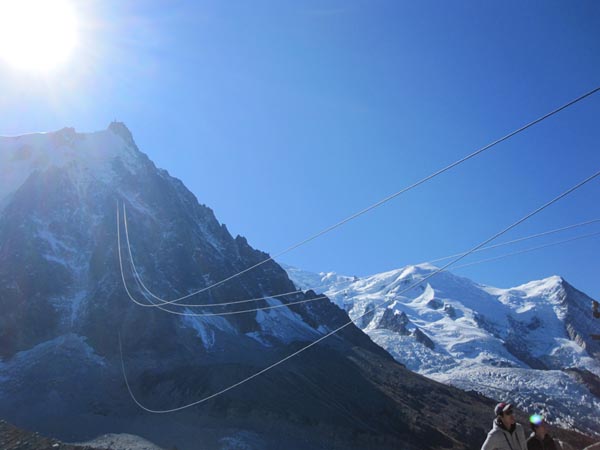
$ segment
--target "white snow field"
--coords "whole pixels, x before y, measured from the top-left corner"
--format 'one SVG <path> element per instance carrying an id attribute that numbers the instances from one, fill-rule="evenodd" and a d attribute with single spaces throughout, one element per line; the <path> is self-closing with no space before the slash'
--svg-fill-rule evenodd
<path id="1" fill-rule="evenodd" d="M 535 412 L 545 414 L 550 422 L 565 427 L 600 434 L 600 401 L 581 380 L 578 374 L 584 371 L 590 372 L 597 383 L 600 376 L 598 353 L 588 352 L 594 324 L 588 311 L 591 305 L 588 297 L 571 288 L 561 277 L 554 276 L 510 289 L 502 289 L 481 285 L 448 272 L 442 272 L 423 283 L 417 283 L 438 268 L 424 263 L 358 279 L 329 273 L 314 274 L 284 265 L 290 277 L 299 288 L 323 292 L 336 304 L 346 310 L 360 328 L 397 360 L 412 370 L 433 379 L 467 390 L 477 391 L 493 399 L 510 401 L 531 414 Z"/>

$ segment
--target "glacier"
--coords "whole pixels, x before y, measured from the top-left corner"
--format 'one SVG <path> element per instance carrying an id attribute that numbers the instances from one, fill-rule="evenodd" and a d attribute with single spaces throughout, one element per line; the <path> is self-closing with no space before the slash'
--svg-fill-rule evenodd
<path id="1" fill-rule="evenodd" d="M 360 278 L 338 275 L 332 272 L 315 273 L 282 264 L 298 288 L 313 289 L 317 286 L 336 304 L 346 310 L 355 323 L 398 361 L 411 370 L 435 380 L 468 391 L 474 391 L 493 399 L 511 401 L 530 413 L 543 413 L 551 424 L 600 435 L 600 399 L 597 388 L 600 377 L 600 349 L 591 336 L 595 329 L 591 316 L 591 299 L 573 288 L 559 276 L 553 276 L 508 289 L 486 286 L 448 272 L 442 272 L 419 285 L 420 281 L 438 269 L 431 264 L 420 264 Z M 433 343 L 433 348 L 414 338 L 416 328 Z M 596 388 L 581 381 L 581 373 L 589 373 L 596 384 Z"/>

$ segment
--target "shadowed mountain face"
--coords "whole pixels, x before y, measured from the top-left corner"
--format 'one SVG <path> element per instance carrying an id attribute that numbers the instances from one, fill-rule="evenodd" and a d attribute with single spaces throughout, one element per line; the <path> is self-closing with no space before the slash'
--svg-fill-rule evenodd
<path id="1" fill-rule="evenodd" d="M 152 415 L 135 405 L 126 388 L 121 370 L 118 335 L 122 337 L 124 364 L 132 390 L 140 402 L 150 409 L 167 410 L 207 397 L 265 368 L 348 321 L 346 313 L 327 299 L 242 314 L 201 317 L 178 315 L 133 303 L 124 289 L 118 258 L 117 231 L 117 204 L 126 206 L 132 255 L 145 285 L 158 296 L 169 300 L 211 285 L 269 257 L 249 246 L 244 237 L 233 238 L 208 207 L 201 205 L 182 183 L 156 167 L 136 146 L 126 126 L 114 122 L 106 131 L 82 135 L 69 128 L 53 133 L 0 139 L 0 340 L 0 415 L 15 424 L 68 441 L 83 441 L 105 433 L 134 433 L 165 447 L 198 448 L 316 449 L 321 448 L 480 448 L 490 421 L 490 401 L 426 379 L 405 369 L 353 325 L 253 380 L 200 405 L 171 414 Z M 189 303 L 220 303 L 275 295 L 296 290 L 284 270 L 272 261 L 185 301 Z M 217 307 L 164 307 L 179 313 L 220 313 L 306 300 L 315 296 L 311 291 L 242 304 Z M 119 224 L 125 281 L 137 302 L 149 304 L 134 280 L 122 220 Z"/>

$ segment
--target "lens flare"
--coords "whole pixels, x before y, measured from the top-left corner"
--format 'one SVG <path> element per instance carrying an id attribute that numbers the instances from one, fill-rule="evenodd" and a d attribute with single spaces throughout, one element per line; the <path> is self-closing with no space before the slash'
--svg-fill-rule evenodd
<path id="1" fill-rule="evenodd" d="M 537 426 L 541 424 L 543 420 L 543 418 L 542 416 L 538 414 L 533 414 L 535 415 L 531 415 L 529 419 L 530 423 L 531 423 Z"/>
<path id="2" fill-rule="evenodd" d="M 0 0 L 0 57 L 14 67 L 29 70 L 46 71 L 54 68 L 65 62 L 71 54 L 77 43 L 77 21 L 72 7 L 67 0 Z"/>

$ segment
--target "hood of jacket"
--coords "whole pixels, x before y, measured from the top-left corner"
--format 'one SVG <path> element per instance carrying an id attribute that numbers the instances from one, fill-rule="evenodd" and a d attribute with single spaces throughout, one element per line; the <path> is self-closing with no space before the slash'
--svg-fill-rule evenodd
<path id="1" fill-rule="evenodd" d="M 494 418 L 493 424 L 492 431 L 501 431 L 513 434 L 517 428 L 517 426 L 521 426 L 517 423 L 514 423 L 511 427 L 510 429 L 506 428 L 502 422 L 499 418 L 495 419 Z"/>

